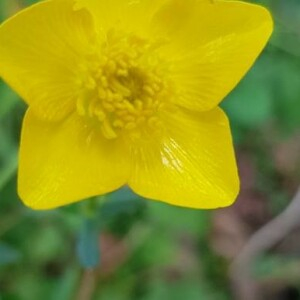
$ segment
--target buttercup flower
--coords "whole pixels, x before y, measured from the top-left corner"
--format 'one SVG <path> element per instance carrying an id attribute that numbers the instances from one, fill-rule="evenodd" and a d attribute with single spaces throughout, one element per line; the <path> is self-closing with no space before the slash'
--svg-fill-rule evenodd
<path id="1" fill-rule="evenodd" d="M 138 194 L 145 197 L 181 206 L 197 208 L 213 208 L 231 205 L 240 189 L 228 120 L 218 104 L 236 85 L 253 63 L 265 45 L 272 31 L 272 20 L 268 11 L 259 6 L 236 1 L 189 0 L 49 0 L 34 5 L 22 11 L 2 24 L 0 28 L 0 75 L 30 105 L 23 122 L 20 152 L 18 187 L 20 196 L 26 205 L 36 209 L 49 209 L 77 201 L 92 196 L 107 193 L 127 184 Z"/>

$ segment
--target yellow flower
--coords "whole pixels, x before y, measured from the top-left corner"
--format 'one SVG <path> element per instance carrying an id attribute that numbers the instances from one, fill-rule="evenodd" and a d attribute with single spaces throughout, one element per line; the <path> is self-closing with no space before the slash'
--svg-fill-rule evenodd
<path id="1" fill-rule="evenodd" d="M 272 31 L 272 20 L 268 11 L 259 6 L 236 1 L 187 0 L 51 0 L 41 2 L 22 11 L 0 26 L 0 74 L 8 84 L 12 86 L 28 104 L 29 108 L 24 119 L 21 142 L 18 187 L 20 196 L 27 206 L 37 209 L 48 209 L 74 202 L 87 197 L 107 193 L 127 184 L 139 195 L 176 205 L 197 208 L 213 208 L 231 205 L 240 188 L 228 120 L 218 104 L 234 87 L 250 67 L 264 47 Z"/>

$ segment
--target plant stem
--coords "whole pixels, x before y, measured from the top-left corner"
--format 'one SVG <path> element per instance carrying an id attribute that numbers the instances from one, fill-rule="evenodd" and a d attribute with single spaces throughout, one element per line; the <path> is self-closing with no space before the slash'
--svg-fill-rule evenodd
<path id="1" fill-rule="evenodd" d="M 79 288 L 77 299 L 78 300 L 92 300 L 93 298 L 94 293 L 96 285 L 96 271 L 94 270 L 85 270 L 82 275 L 81 282 Z"/>

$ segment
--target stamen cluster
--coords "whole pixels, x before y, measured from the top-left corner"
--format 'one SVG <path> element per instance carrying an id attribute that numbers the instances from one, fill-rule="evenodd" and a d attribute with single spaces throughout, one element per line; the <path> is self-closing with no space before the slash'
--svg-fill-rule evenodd
<path id="1" fill-rule="evenodd" d="M 145 125 L 152 128 L 159 127 L 160 123 L 157 114 L 159 108 L 163 105 L 167 90 L 167 86 L 163 78 L 159 60 L 155 53 L 155 46 L 136 36 L 120 34 L 114 31 L 107 33 L 107 38 L 100 48 L 100 51 L 89 58 L 89 75 L 84 83 L 84 92 L 77 102 L 77 112 L 82 116 L 87 116 L 92 119 L 98 121 L 104 136 L 109 139 L 115 139 L 121 131 L 136 131 Z"/>

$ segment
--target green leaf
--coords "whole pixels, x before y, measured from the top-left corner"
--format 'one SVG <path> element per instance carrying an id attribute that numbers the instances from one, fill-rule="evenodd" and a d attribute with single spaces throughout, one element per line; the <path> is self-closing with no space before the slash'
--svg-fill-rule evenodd
<path id="1" fill-rule="evenodd" d="M 246 128 L 256 128 L 267 122 L 272 117 L 273 111 L 273 99 L 270 77 L 270 61 L 267 57 L 257 62 L 256 64 L 242 81 L 227 98 L 222 104 L 222 106 L 228 114 L 232 123 L 236 123 L 240 126 Z"/>
<path id="2" fill-rule="evenodd" d="M 0 266 L 2 266 L 16 263 L 17 262 L 21 259 L 21 253 L 17 250 L 11 246 L 3 243 L 1 241 L 0 246 Z"/>
<path id="3" fill-rule="evenodd" d="M 13 109 L 19 100 L 19 97 L 2 81 L 0 81 L 0 93 L 1 97 L 0 106 L 0 120 Z"/>
<path id="4" fill-rule="evenodd" d="M 274 87 L 275 92 L 274 97 L 276 99 L 275 106 L 275 111 L 279 124 L 281 130 L 288 132 L 286 133 L 297 131 L 300 125 L 300 67 L 299 60 L 295 58 L 291 57 L 284 57 L 284 56 L 277 60 L 274 72 L 276 80 Z"/>
<path id="5" fill-rule="evenodd" d="M 77 267 L 73 267 L 69 269 L 66 272 L 58 282 L 53 291 L 51 299 L 54 300 L 73 300 L 74 298 L 74 292 L 79 288 L 77 287 L 80 277 L 80 271 Z"/>
<path id="6" fill-rule="evenodd" d="M 87 269 L 91 269 L 97 267 L 100 261 L 100 252 L 99 235 L 97 223 L 95 219 L 89 218 L 85 218 L 82 223 L 82 226 L 79 233 L 77 247 L 77 252 L 79 260 L 82 266 Z"/>
<path id="7" fill-rule="evenodd" d="M 209 291 L 200 284 L 202 283 L 191 279 L 192 280 L 182 280 L 171 283 L 165 282 L 161 280 L 155 280 L 150 286 L 149 290 L 149 294 L 141 300 L 158 300 L 165 299 L 180 300 L 184 299 L 193 300 L 197 300 L 201 299 L 210 300 L 224 299 L 217 290 L 216 292 Z"/>
<path id="8" fill-rule="evenodd" d="M 17 169 L 18 162 L 16 157 L 12 158 L 11 159 L 5 166 L 1 168 L 0 177 L 0 191 L 4 187 L 15 174 Z"/>
<path id="9" fill-rule="evenodd" d="M 187 232 L 197 234 L 198 237 L 205 237 L 210 227 L 210 212 L 206 211 L 184 208 L 169 205 L 159 202 L 149 201 L 148 206 L 148 214 L 151 222 L 153 222 L 153 226 L 159 228 L 177 233 L 178 232 Z"/>
<path id="10" fill-rule="evenodd" d="M 283 0 L 279 1 L 272 1 L 270 4 L 270 8 L 274 18 L 275 22 L 275 29 L 271 40 L 271 44 L 295 56 L 300 57 L 300 40 L 299 36 L 300 18 L 300 4 L 299 0 L 288 0 L 284 1 Z"/>
<path id="11" fill-rule="evenodd" d="M 36 232 L 31 234 L 31 238 L 29 247 L 31 247 L 31 251 L 29 250 L 31 258 L 35 260 L 38 263 L 46 263 L 47 261 L 54 260 L 58 256 L 63 257 L 66 247 L 62 248 L 61 245 L 65 243 L 64 237 L 58 230 L 53 227 L 49 226 L 40 226 L 36 231 Z"/>

